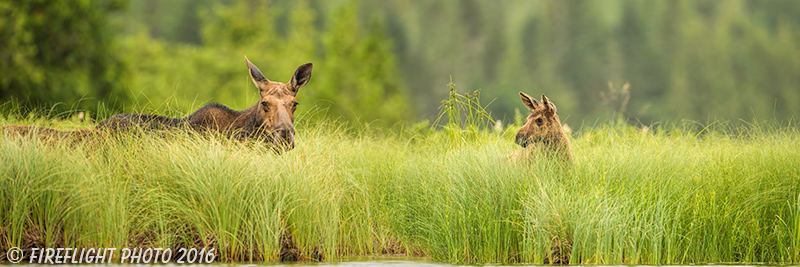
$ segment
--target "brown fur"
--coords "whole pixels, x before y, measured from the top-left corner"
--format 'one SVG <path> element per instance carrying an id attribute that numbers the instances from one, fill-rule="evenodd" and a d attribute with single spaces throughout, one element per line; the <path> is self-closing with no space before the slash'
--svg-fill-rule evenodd
<path id="1" fill-rule="evenodd" d="M 568 137 L 564 131 L 560 120 L 556 112 L 556 106 L 543 94 L 541 103 L 531 96 L 524 93 L 520 92 L 520 96 L 523 102 L 532 112 L 527 118 L 526 122 L 517 133 L 515 142 L 524 148 L 516 152 L 517 156 L 522 156 L 527 157 L 534 156 L 538 153 L 551 154 L 571 162 L 572 160 L 571 145 Z"/>
<path id="2" fill-rule="evenodd" d="M 159 130 L 182 127 L 198 131 L 214 131 L 242 139 L 253 138 L 261 138 L 280 148 L 287 150 L 294 148 L 294 138 L 295 130 L 293 126 L 294 113 L 297 103 L 296 96 L 300 88 L 306 85 L 310 79 L 313 63 L 306 63 L 297 68 L 289 83 L 271 81 L 265 78 L 258 68 L 245 57 L 251 78 L 259 91 L 261 97 L 255 105 L 243 111 L 234 111 L 223 105 L 214 103 L 206 105 L 187 117 L 181 118 L 171 118 L 157 115 L 145 114 L 119 114 L 111 117 L 99 123 L 96 128 L 111 131 L 129 131 L 135 128 L 140 128 L 150 130 Z"/>

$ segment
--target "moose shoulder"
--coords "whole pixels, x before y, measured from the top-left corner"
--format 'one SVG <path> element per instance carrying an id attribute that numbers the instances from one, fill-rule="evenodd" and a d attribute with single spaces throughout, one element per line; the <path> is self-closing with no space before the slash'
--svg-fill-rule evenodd
<path id="1" fill-rule="evenodd" d="M 260 95 L 259 101 L 249 108 L 241 111 L 236 111 L 217 103 L 208 104 L 186 117 L 182 118 L 172 118 L 149 114 L 118 114 L 100 122 L 96 127 L 100 130 L 122 132 L 138 128 L 149 130 L 156 130 L 182 127 L 198 131 L 214 131 L 242 139 L 249 138 L 260 138 L 286 150 L 294 148 L 294 113 L 298 104 L 296 97 L 299 89 L 307 84 L 310 80 L 313 64 L 309 63 L 304 64 L 297 68 L 288 83 L 277 82 L 268 80 L 255 65 L 245 57 L 250 76 Z"/>
<path id="2" fill-rule="evenodd" d="M 569 139 L 564 131 L 560 120 L 556 112 L 556 106 L 543 94 L 541 102 L 530 96 L 521 92 L 519 94 L 524 105 L 533 112 L 527 117 L 526 122 L 520 129 L 516 135 L 515 142 L 524 148 L 517 152 L 516 151 L 515 156 L 521 156 L 529 158 L 538 154 L 543 154 L 546 156 L 554 156 L 570 162 L 572 161 L 571 147 Z"/>

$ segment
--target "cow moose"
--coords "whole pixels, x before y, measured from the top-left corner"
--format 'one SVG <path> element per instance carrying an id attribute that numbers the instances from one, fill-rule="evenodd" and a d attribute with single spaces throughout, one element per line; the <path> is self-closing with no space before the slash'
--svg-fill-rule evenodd
<path id="1" fill-rule="evenodd" d="M 223 105 L 215 103 L 207 104 L 190 115 L 182 118 L 172 118 L 158 115 L 133 113 L 115 115 L 98 123 L 94 130 L 63 131 L 37 126 L 7 126 L 2 129 L 7 132 L 15 132 L 23 135 L 35 133 L 42 137 L 58 139 L 62 138 L 75 137 L 81 139 L 91 135 L 127 132 L 138 129 L 149 130 L 167 130 L 177 128 L 192 130 L 200 132 L 216 132 L 239 139 L 262 139 L 281 152 L 293 149 L 295 145 L 294 113 L 298 104 L 296 97 L 299 90 L 309 82 L 311 75 L 313 63 L 306 63 L 297 68 L 288 83 L 277 82 L 268 80 L 254 64 L 245 57 L 250 76 L 260 95 L 259 100 L 250 108 L 240 111 L 233 110 Z"/>

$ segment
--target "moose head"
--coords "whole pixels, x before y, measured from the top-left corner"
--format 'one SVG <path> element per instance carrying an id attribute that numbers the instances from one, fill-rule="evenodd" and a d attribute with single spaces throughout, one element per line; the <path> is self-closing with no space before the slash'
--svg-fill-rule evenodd
<path id="1" fill-rule="evenodd" d="M 260 98 L 254 107 L 257 120 L 261 122 L 260 128 L 264 131 L 269 133 L 274 144 L 286 150 L 293 149 L 295 144 L 294 139 L 295 130 L 293 125 L 294 119 L 294 113 L 298 104 L 296 97 L 299 89 L 307 84 L 310 80 L 313 64 L 309 62 L 298 67 L 288 83 L 277 82 L 266 79 L 259 69 L 245 57 L 249 70 L 250 76 L 260 94 Z"/>
<path id="2" fill-rule="evenodd" d="M 545 95 L 541 95 L 541 102 L 530 96 L 521 92 L 519 94 L 523 102 L 532 112 L 527 118 L 526 122 L 517 133 L 515 141 L 518 145 L 526 148 L 536 143 L 550 151 L 554 151 L 571 159 L 570 145 L 568 137 L 564 131 L 560 120 L 556 113 L 557 109 L 554 103 L 549 100 Z"/>

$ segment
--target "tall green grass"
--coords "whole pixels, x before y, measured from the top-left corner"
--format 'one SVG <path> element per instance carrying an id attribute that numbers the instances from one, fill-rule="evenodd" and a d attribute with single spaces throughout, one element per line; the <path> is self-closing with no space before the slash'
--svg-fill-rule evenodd
<path id="1" fill-rule="evenodd" d="M 183 133 L 133 135 L 74 144 L 0 135 L 0 253 L 11 247 L 53 246 L 74 247 L 212 247 L 227 261 L 280 261 L 281 239 L 288 230 L 301 258 L 334 261 L 348 255 L 410 254 L 453 263 L 547 263 L 568 261 L 573 264 L 676 264 L 719 262 L 800 263 L 800 134 L 795 128 L 756 126 L 733 129 L 698 129 L 680 126 L 645 131 L 625 125 L 586 127 L 572 139 L 574 162 L 570 168 L 547 160 L 529 163 L 508 161 L 505 156 L 518 148 L 513 142 L 514 125 L 499 133 L 476 129 L 454 133 L 445 131 L 415 132 L 387 131 L 344 125 L 335 121 L 309 123 L 299 117 L 296 149 L 278 156 L 261 143 L 232 141 L 224 138 Z M 32 124 L 50 125 L 48 121 L 36 121 Z M 79 128 L 70 123 L 62 128 Z M 3 121 L 3 126 L 19 122 Z"/>

